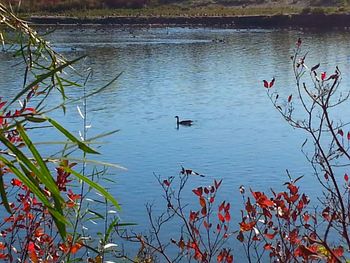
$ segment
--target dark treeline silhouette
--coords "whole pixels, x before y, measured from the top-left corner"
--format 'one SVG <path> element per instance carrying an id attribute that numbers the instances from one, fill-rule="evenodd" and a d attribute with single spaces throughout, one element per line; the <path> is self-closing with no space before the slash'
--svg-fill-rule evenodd
<path id="1" fill-rule="evenodd" d="M 22 10 L 26 10 L 30 11 L 35 10 L 55 10 L 57 11 L 71 9 L 79 9 L 102 8 L 140 8 L 145 7 L 150 4 L 151 0 L 100 0 L 102 1 L 96 0 L 30 0 L 25 2 L 18 0 L 10 0 L 7 2 L 13 6 L 20 6 Z"/>
<path id="2" fill-rule="evenodd" d="M 82 9 L 105 8 L 142 8 L 152 6 L 171 4 L 179 4 L 187 6 L 199 6 L 208 5 L 208 1 L 202 0 L 203 1 L 185 0 L 30 0 L 26 1 L 14 0 L 6 0 L 12 5 L 20 5 L 22 10 L 28 11 L 39 10 L 43 10 L 62 11 L 72 9 Z M 226 6 L 239 6 L 260 5 L 271 4 L 274 0 L 215 0 L 210 3 Z M 334 6 L 347 5 L 349 1 L 341 0 L 311 0 L 303 1 L 294 0 L 292 5 L 311 6 Z M 290 3 L 290 2 L 283 0 L 279 3 L 283 4 Z"/>

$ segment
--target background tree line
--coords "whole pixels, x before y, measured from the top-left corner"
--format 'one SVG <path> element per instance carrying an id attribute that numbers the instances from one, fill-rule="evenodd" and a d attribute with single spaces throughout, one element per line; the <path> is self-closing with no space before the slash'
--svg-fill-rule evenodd
<path id="1" fill-rule="evenodd" d="M 15 0 L 6 1 L 12 5 L 20 5 L 24 11 L 41 10 L 51 10 L 56 11 L 72 9 L 83 9 L 106 8 L 141 8 L 169 4 L 178 4 L 182 6 L 194 7 L 197 6 L 220 5 L 225 6 L 235 6 L 264 5 L 276 4 L 283 5 L 291 5 L 304 7 L 307 6 L 333 6 L 348 5 L 348 0 L 310 0 L 306 1 L 294 0 L 284 0 L 280 1 L 272 0 L 215 0 L 211 1 L 205 0 L 135 0 L 100 0 L 102 1 L 94 0 L 29 0 L 25 1 Z"/>

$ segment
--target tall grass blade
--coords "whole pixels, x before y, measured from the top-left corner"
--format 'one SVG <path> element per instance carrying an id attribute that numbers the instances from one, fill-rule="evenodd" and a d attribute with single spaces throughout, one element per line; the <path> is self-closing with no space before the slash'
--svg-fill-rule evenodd
<path id="1" fill-rule="evenodd" d="M 99 154 L 99 153 L 88 146 L 84 143 L 79 140 L 67 130 L 64 127 L 54 120 L 50 118 L 47 118 L 48 121 L 57 129 L 63 134 L 71 141 L 76 143 L 80 149 L 87 153 L 95 154 Z"/>
<path id="2" fill-rule="evenodd" d="M 17 131 L 19 132 L 22 139 L 32 154 L 37 164 L 40 168 L 41 177 L 38 176 L 41 180 L 44 185 L 45 185 L 52 195 L 55 205 L 55 209 L 61 214 L 63 214 L 62 207 L 64 203 L 64 201 L 60 194 L 60 192 L 47 166 L 40 154 L 31 141 L 20 124 L 18 124 L 17 127 Z"/>
<path id="3" fill-rule="evenodd" d="M 6 191 L 4 186 L 3 175 L 1 170 L 0 179 L 0 192 L 2 203 L 7 211 L 8 213 L 12 214 L 12 211 L 9 204 Z"/>
<path id="4" fill-rule="evenodd" d="M 73 170 L 68 167 L 65 167 L 65 170 L 73 174 L 78 178 L 83 181 L 96 190 L 102 194 L 102 196 L 108 200 L 119 210 L 121 209 L 119 204 L 112 195 L 101 186 L 98 184 L 92 181 L 88 178 Z"/>
<path id="5" fill-rule="evenodd" d="M 83 57 L 80 57 L 71 61 L 69 61 L 58 67 L 53 69 L 47 73 L 43 74 L 38 76 L 37 79 L 28 85 L 18 93 L 15 97 L 7 106 L 5 110 L 6 112 L 7 107 L 12 104 L 16 101 L 22 96 L 28 92 L 34 87 L 46 79 L 53 76 L 56 73 L 61 71 L 67 67 L 75 63 L 85 57 L 86 56 L 81 56 Z"/>

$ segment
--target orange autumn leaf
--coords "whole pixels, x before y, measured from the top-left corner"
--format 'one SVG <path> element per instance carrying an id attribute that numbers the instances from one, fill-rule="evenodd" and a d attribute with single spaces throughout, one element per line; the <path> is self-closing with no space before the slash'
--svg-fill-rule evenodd
<path id="1" fill-rule="evenodd" d="M 76 203 L 72 201 L 68 201 L 67 200 L 66 205 L 68 208 L 73 208 L 76 204 Z"/>
<path id="2" fill-rule="evenodd" d="M 208 215 L 207 214 L 207 210 L 206 206 L 204 206 L 201 211 L 201 214 L 204 216 Z"/>
<path id="3" fill-rule="evenodd" d="M 75 254 L 81 249 L 82 245 L 81 243 L 76 243 L 71 247 L 70 252 L 73 254 Z"/>
<path id="4" fill-rule="evenodd" d="M 317 247 L 307 247 L 303 245 L 300 245 L 295 252 L 296 257 L 297 256 L 300 256 L 304 258 L 305 259 L 307 259 L 312 256 L 317 256 Z"/>
<path id="5" fill-rule="evenodd" d="M 267 199 L 263 198 L 258 200 L 257 199 L 258 204 L 263 208 L 268 207 L 270 207 L 274 205 L 274 202 L 266 198 Z"/>
<path id="6" fill-rule="evenodd" d="M 271 250 L 272 246 L 272 245 L 267 243 L 267 244 L 264 245 L 264 249 L 267 250 Z"/>
<path id="7" fill-rule="evenodd" d="M 28 253 L 30 258 L 33 263 L 38 263 L 39 261 L 39 260 L 36 253 L 35 248 L 35 246 L 33 242 L 30 242 L 28 246 Z"/>
<path id="8" fill-rule="evenodd" d="M 183 237 L 181 237 L 180 241 L 178 243 L 178 247 L 183 250 L 185 247 L 185 243 L 183 239 Z"/>
<path id="9" fill-rule="evenodd" d="M 240 223 L 240 227 L 241 231 L 249 231 L 253 229 L 253 227 L 257 224 L 255 223 L 257 222 L 253 221 L 248 223 L 242 222 Z"/>
<path id="10" fill-rule="evenodd" d="M 267 233 L 265 233 L 264 236 L 268 239 L 274 239 L 274 238 L 276 234 L 276 233 L 271 234 Z"/>
<path id="11" fill-rule="evenodd" d="M 201 208 L 202 206 L 203 208 L 206 207 L 206 202 L 204 198 L 204 197 L 201 196 L 199 201 L 200 201 Z"/>
<path id="12" fill-rule="evenodd" d="M 338 257 L 342 257 L 344 253 L 344 250 L 342 246 L 339 246 L 339 247 L 333 250 L 334 255 Z"/>

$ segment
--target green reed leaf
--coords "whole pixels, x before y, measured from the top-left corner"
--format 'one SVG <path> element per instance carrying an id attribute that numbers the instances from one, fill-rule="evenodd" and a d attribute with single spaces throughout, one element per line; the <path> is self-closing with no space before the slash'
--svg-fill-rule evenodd
<path id="1" fill-rule="evenodd" d="M 64 127 L 54 120 L 50 118 L 47 118 L 48 121 L 57 129 L 70 140 L 73 142 L 75 142 L 81 150 L 87 153 L 95 154 L 99 154 L 98 152 L 88 146 L 84 143 L 79 140 L 67 130 Z"/>
<path id="2" fill-rule="evenodd" d="M 100 185 L 90 180 L 90 179 L 83 175 L 73 170 L 68 167 L 64 167 L 66 171 L 71 173 L 81 180 L 83 181 L 96 190 L 102 194 L 102 196 L 108 200 L 119 210 L 121 209 L 119 204 L 113 196 Z"/>

